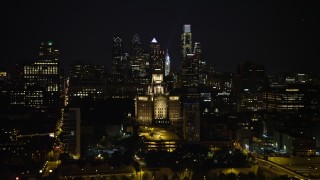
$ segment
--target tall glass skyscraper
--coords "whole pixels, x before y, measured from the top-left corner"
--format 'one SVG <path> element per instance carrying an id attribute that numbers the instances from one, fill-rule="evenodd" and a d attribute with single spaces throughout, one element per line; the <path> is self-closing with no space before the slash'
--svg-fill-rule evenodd
<path id="1" fill-rule="evenodd" d="M 164 74 L 165 68 L 165 61 L 164 57 L 165 57 L 164 51 L 160 50 L 160 45 L 156 39 L 154 37 L 150 43 L 150 64 L 151 72 L 154 73 L 159 73 Z"/>
<path id="2" fill-rule="evenodd" d="M 182 60 L 186 60 L 187 56 L 187 54 L 191 54 L 192 52 L 192 40 L 191 25 L 187 24 L 183 26 L 183 32 L 181 37 L 182 45 Z"/>
<path id="3" fill-rule="evenodd" d="M 195 53 L 200 54 L 201 54 L 201 48 L 199 43 L 197 43 L 194 52 L 192 50 L 192 42 L 191 25 L 184 25 L 183 29 L 182 38 L 181 37 L 182 43 L 182 65 L 181 63 L 182 69 L 182 85 L 185 87 L 197 87 L 199 84 L 199 58 L 197 58 L 201 56 L 195 56 Z"/>
<path id="4" fill-rule="evenodd" d="M 112 56 L 112 60 L 111 75 L 112 73 L 111 81 L 114 83 L 122 83 L 128 80 L 128 74 L 129 68 L 128 55 L 127 57 L 124 53 L 123 46 L 123 41 L 121 37 L 119 36 L 114 36 L 113 39 Z"/>

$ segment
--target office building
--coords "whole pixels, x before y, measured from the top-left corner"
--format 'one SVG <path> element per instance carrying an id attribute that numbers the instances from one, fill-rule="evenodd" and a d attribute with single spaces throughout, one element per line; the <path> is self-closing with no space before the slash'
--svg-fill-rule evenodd
<path id="1" fill-rule="evenodd" d="M 75 159 L 79 159 L 81 154 L 80 149 L 80 136 L 81 138 L 80 131 L 81 115 L 80 108 L 70 108 L 64 110 L 63 115 L 62 139 L 64 147 L 63 146 L 64 151 L 68 153 Z"/>
<path id="2" fill-rule="evenodd" d="M 60 54 L 58 49 L 54 46 L 53 42 L 49 41 L 50 42 L 42 42 L 40 46 L 38 55 L 35 61 L 31 63 L 27 63 L 22 66 L 18 66 L 17 71 L 15 76 L 17 79 L 15 86 L 16 88 L 11 91 L 10 96 L 11 101 L 10 104 L 13 105 L 18 104 L 23 105 L 26 107 L 34 107 L 38 109 L 45 110 L 58 110 L 62 105 L 62 94 L 63 90 L 62 81 L 62 75 L 59 58 Z"/>
<path id="3" fill-rule="evenodd" d="M 70 100 L 71 103 L 76 100 L 86 99 L 87 100 L 102 100 L 105 98 L 106 78 L 106 70 L 105 66 L 99 65 L 87 64 L 89 63 L 75 62 L 71 67 L 70 74 L 70 78 L 68 82 L 67 80 L 68 85 L 68 89 Z"/>
<path id="4" fill-rule="evenodd" d="M 188 143 L 193 143 L 198 144 L 200 141 L 200 110 L 199 103 L 195 102 L 196 103 L 184 103 L 183 106 L 183 132 L 184 140 Z"/>
<path id="5" fill-rule="evenodd" d="M 160 45 L 156 39 L 157 38 L 153 38 L 149 45 L 150 53 L 150 71 L 152 74 L 155 73 L 159 73 L 164 74 L 165 72 L 165 55 L 164 51 L 160 49 Z"/>

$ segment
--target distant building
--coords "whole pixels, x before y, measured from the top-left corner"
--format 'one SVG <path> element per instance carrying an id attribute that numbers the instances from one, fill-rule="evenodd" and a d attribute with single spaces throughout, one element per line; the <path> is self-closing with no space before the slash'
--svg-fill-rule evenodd
<path id="1" fill-rule="evenodd" d="M 147 76 L 147 74 L 149 66 L 149 53 L 146 53 L 142 48 L 140 37 L 136 34 L 135 33 L 131 41 L 131 47 L 130 62 L 132 77 L 133 78 L 132 81 L 135 82 L 139 79 Z"/>
<path id="2" fill-rule="evenodd" d="M 236 105 L 232 91 L 233 86 L 233 82 L 232 78 L 233 74 L 229 73 L 222 73 L 214 72 L 213 66 L 209 68 L 208 67 L 206 71 L 207 73 L 207 77 L 205 81 L 205 87 L 211 91 L 206 90 L 206 92 L 210 92 L 211 93 L 211 97 L 212 107 L 215 113 L 224 114 L 224 113 L 228 113 L 236 111 Z"/>
<path id="3" fill-rule="evenodd" d="M 274 133 L 274 137 L 276 144 L 276 149 L 290 154 L 306 156 L 314 156 L 316 151 L 316 140 L 312 138 L 307 137 L 302 134 L 294 133 L 290 133 L 279 131 L 275 131 Z"/>
<path id="4" fill-rule="evenodd" d="M 185 61 L 187 57 L 187 54 L 191 54 L 192 52 L 192 40 L 191 25 L 189 24 L 185 24 L 183 27 L 183 32 L 181 36 L 182 44 L 182 61 Z"/>
<path id="5" fill-rule="evenodd" d="M 10 106 L 16 106 L 34 108 L 36 111 L 37 109 L 40 110 L 45 109 L 44 96 L 44 92 L 43 90 L 35 89 L 30 89 L 26 90 L 14 90 L 10 91 L 9 96 L 10 94 Z"/>
<path id="6" fill-rule="evenodd" d="M 51 41 L 47 42 L 41 42 L 40 48 L 37 59 L 33 62 L 20 67 L 17 72 L 16 76 L 22 80 L 17 79 L 17 82 L 13 82 L 17 87 L 10 92 L 11 105 L 22 104 L 26 107 L 33 107 L 44 110 L 58 110 L 62 105 L 62 94 L 63 90 L 62 81 L 62 74 L 60 66 L 59 55 L 60 55 L 59 50 L 55 47 Z M 19 100 L 22 103 L 18 103 Z"/>
<path id="7" fill-rule="evenodd" d="M 189 143 L 194 143 L 198 144 L 200 141 L 200 112 L 199 103 L 184 103 L 183 108 L 183 130 L 184 140 Z"/>
<path id="8" fill-rule="evenodd" d="M 241 92 L 245 91 L 254 92 L 260 91 L 264 88 L 265 84 L 265 67 L 262 65 L 249 62 L 247 62 L 242 65 L 238 66 L 237 75 L 234 79 L 235 83 L 235 89 L 233 89 L 237 92 Z"/>
<path id="9" fill-rule="evenodd" d="M 181 117 L 180 114 L 180 96 L 170 96 L 165 87 L 163 80 L 163 74 L 152 74 L 152 80 L 151 84 L 148 88 L 148 91 L 146 95 L 138 95 L 135 100 L 135 113 L 137 121 L 142 124 L 166 124 L 175 123 L 179 121 Z"/>
<path id="10" fill-rule="evenodd" d="M 79 62 L 75 62 L 71 67 L 70 74 L 70 78 L 67 82 L 70 100 L 71 103 L 76 100 L 78 99 L 95 100 L 102 100 L 105 98 L 106 78 L 106 69 L 104 66 L 100 65 L 87 64 Z"/>
<path id="11" fill-rule="evenodd" d="M 160 45 L 156 39 L 154 38 L 153 38 L 149 45 L 150 53 L 150 71 L 152 74 L 157 73 L 165 74 L 165 55 L 164 51 L 160 49 Z"/>
<path id="12" fill-rule="evenodd" d="M 65 109 L 64 112 L 63 116 L 62 139 L 64 147 L 64 151 L 69 153 L 69 154 L 73 156 L 74 159 L 79 159 L 80 157 L 80 136 L 81 138 L 80 129 L 81 117 L 80 108 L 71 108 L 69 109 Z"/>
<path id="13" fill-rule="evenodd" d="M 263 93 L 261 92 L 252 92 L 254 93 L 248 92 L 242 92 L 244 93 L 239 93 L 237 97 L 237 111 L 240 112 L 256 111 L 260 111 L 265 110 L 265 104 L 263 98 Z"/>
<path id="14" fill-rule="evenodd" d="M 121 37 L 119 36 L 114 36 L 113 38 L 112 57 L 111 75 L 111 79 L 110 79 L 112 83 L 126 83 L 128 79 L 128 75 L 130 68 L 128 57 L 129 56 L 125 55 L 123 48 L 123 41 Z"/>
<path id="15" fill-rule="evenodd" d="M 9 92 L 11 91 L 8 91 L 11 87 L 10 81 L 8 73 L 4 71 L 0 71 L 0 100 L 1 98 L 0 107 L 0 113 L 5 110 L 8 106 L 10 101 L 9 100 Z"/>
<path id="16" fill-rule="evenodd" d="M 320 105 L 319 101 L 320 103 L 319 87 L 314 85 L 294 84 L 287 85 L 283 85 L 271 86 L 264 94 L 264 98 L 266 109 L 269 111 L 276 111 L 280 112 L 287 111 L 292 111 L 292 110 L 296 111 L 301 110 L 318 111 Z"/>
<path id="17" fill-rule="evenodd" d="M 182 59 L 181 63 L 182 73 L 182 84 L 184 87 L 188 87 L 192 86 L 192 87 L 200 85 L 199 84 L 199 69 L 201 53 L 201 47 L 200 43 L 196 43 L 195 46 L 194 50 L 192 52 L 192 40 L 191 25 L 184 25 L 183 29 L 182 38 L 181 37 L 182 43 Z"/>
<path id="18" fill-rule="evenodd" d="M 170 72 L 170 58 L 168 49 L 167 49 L 165 57 L 165 76 L 168 76 Z"/>
<path id="19" fill-rule="evenodd" d="M 206 82 L 208 78 L 209 73 L 210 73 L 206 63 L 202 58 L 202 50 L 201 43 L 199 42 L 195 42 L 194 51 L 193 49 L 194 58 L 194 62 L 197 63 L 198 63 L 197 66 L 198 70 L 195 71 L 198 71 L 198 80 L 197 80 L 199 85 L 206 85 Z"/>

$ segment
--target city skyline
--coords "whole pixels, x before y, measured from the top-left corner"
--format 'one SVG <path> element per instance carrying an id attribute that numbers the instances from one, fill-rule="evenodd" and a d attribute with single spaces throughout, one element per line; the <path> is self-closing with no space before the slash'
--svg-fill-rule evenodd
<path id="1" fill-rule="evenodd" d="M 193 42 L 201 42 L 203 50 L 203 60 L 214 66 L 217 71 L 235 72 L 238 65 L 250 60 L 255 63 L 265 65 L 267 72 L 282 71 L 296 72 L 313 71 L 318 72 L 316 59 L 320 56 L 316 53 L 315 34 L 319 30 L 316 26 L 318 17 L 314 7 L 309 2 L 291 3 L 257 2 L 231 3 L 219 1 L 215 2 L 205 1 L 174 1 L 150 2 L 142 0 L 137 2 L 124 1 L 111 3 L 103 2 L 89 3 L 79 2 L 75 3 L 69 2 L 10 2 L 2 3 L 1 10 L 1 20 L 3 24 L 1 39 L 6 46 L 1 54 L 1 60 L 0 65 L 1 69 L 11 68 L 13 64 L 22 62 L 26 60 L 33 61 L 36 56 L 37 48 L 42 41 L 52 40 L 61 51 L 61 63 L 67 68 L 72 62 L 80 60 L 105 65 L 110 69 L 112 56 L 112 37 L 117 34 L 123 37 L 125 49 L 129 53 L 129 44 L 132 37 L 136 32 L 140 37 L 144 47 L 148 47 L 148 43 L 155 37 L 161 45 L 162 50 L 169 49 L 172 66 L 178 69 L 181 67 L 181 36 L 183 24 L 190 24 L 193 36 Z"/>
<path id="2" fill-rule="evenodd" d="M 0 178 L 5 179 L 101 179 L 144 180 L 161 179 L 165 180 L 248 179 L 320 179 L 320 73 L 316 59 L 320 58 L 317 52 L 318 17 L 314 6 L 308 2 L 240 2 L 199 0 L 155 1 L 140 0 L 134 1 L 120 0 L 115 2 L 47 1 L 0 2 L 0 21 L 2 25 L 0 36 L 3 47 L 0 56 L 0 120 L 2 125 L 0 131 Z"/>

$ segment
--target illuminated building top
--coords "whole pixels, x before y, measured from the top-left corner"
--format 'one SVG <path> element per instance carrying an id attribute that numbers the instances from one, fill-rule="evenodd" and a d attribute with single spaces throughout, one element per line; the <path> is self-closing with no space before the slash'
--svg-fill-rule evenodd
<path id="1" fill-rule="evenodd" d="M 191 33 L 191 25 L 187 24 L 185 24 L 183 28 L 184 33 Z"/>
<path id="2" fill-rule="evenodd" d="M 168 76 L 170 72 L 170 58 L 169 54 L 168 49 L 167 49 L 165 57 L 165 76 Z"/>
<path id="3" fill-rule="evenodd" d="M 154 37 L 151 42 L 152 43 L 158 43 L 156 39 Z"/>
<path id="4" fill-rule="evenodd" d="M 131 42 L 133 44 L 139 44 L 140 46 L 141 43 L 140 38 L 138 34 L 134 34 L 134 35 Z"/>

